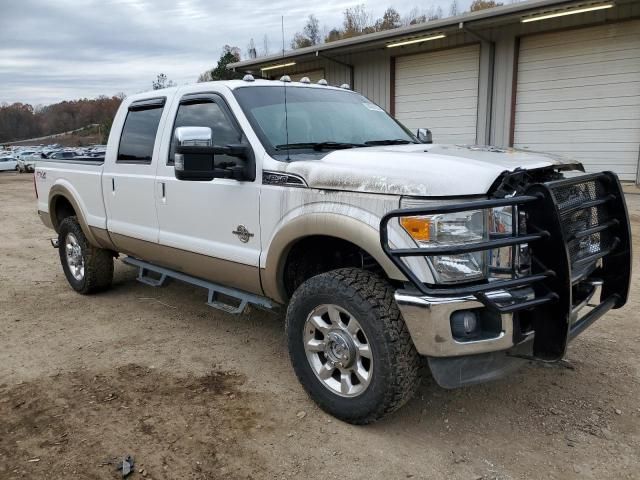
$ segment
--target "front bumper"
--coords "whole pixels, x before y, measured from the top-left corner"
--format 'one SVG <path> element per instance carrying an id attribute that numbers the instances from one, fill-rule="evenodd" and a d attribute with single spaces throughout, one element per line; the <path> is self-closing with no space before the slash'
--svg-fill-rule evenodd
<path id="1" fill-rule="evenodd" d="M 381 222 L 381 243 L 384 251 L 409 280 L 408 289 L 395 292 L 396 300 L 418 352 L 433 359 L 457 358 L 510 352 L 526 343 L 530 351 L 526 356 L 546 361 L 560 360 L 564 355 L 569 342 L 610 309 L 623 307 L 627 299 L 631 274 L 631 241 L 628 214 L 620 185 L 614 173 L 607 172 L 535 184 L 528 187 L 524 195 L 422 208 L 396 210 L 386 215 Z M 510 234 L 493 237 L 486 241 L 459 247 L 419 248 L 391 248 L 387 230 L 389 222 L 403 216 L 436 214 L 502 206 L 514 206 L 513 226 L 519 225 L 515 211 L 522 212 L 526 220 L 526 229 L 514 228 Z M 487 250 L 526 245 L 530 254 L 530 269 L 525 274 L 514 268 L 510 275 L 466 285 L 451 286 L 429 285 L 420 282 L 402 258 Z M 455 339 L 450 318 L 457 310 L 471 310 L 480 315 L 493 315 L 491 331 L 473 339 Z"/>
<path id="2" fill-rule="evenodd" d="M 473 296 L 449 297 L 434 297 L 421 295 L 414 291 L 406 290 L 397 290 L 394 295 L 397 304 L 409 331 L 417 351 L 422 355 L 432 357 L 455 357 L 505 351 L 533 340 L 535 334 L 534 330 L 523 331 L 517 321 L 517 313 L 498 313 L 500 327 L 493 332 L 487 333 L 481 338 L 467 340 L 455 339 L 451 325 L 451 317 L 454 312 L 468 310 L 478 313 L 491 313 L 487 307 Z M 571 313 L 570 341 L 596 320 L 614 306 L 614 300 L 601 302 L 602 280 L 595 279 L 590 282 L 589 288 L 581 302 L 576 305 Z M 512 294 L 504 289 L 485 293 L 489 298 L 499 303 L 513 302 Z"/>
<path id="3" fill-rule="evenodd" d="M 397 304 L 409 331 L 417 351 L 422 355 L 436 357 L 446 357 L 468 355 L 505 350 L 513 346 L 513 314 L 500 314 L 502 327 L 493 337 L 467 341 L 460 341 L 455 339 L 451 327 L 451 316 L 455 311 L 481 309 L 484 305 L 473 296 L 451 297 L 442 297 L 422 296 L 406 290 L 397 290 L 394 295 Z M 495 295 L 506 295 L 505 291 L 498 291 Z"/>

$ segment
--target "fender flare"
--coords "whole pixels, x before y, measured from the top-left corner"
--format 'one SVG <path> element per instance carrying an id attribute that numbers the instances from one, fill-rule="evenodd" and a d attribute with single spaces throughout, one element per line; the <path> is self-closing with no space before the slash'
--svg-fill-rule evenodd
<path id="1" fill-rule="evenodd" d="M 91 228 L 86 221 L 86 215 L 80 203 L 72 192 L 67 186 L 58 183 L 52 186 L 49 191 L 48 200 L 49 215 L 54 229 L 58 234 L 59 225 L 60 221 L 57 217 L 56 208 L 57 201 L 61 198 L 65 199 L 70 203 L 74 210 L 79 224 L 89 243 L 98 248 L 105 248 L 96 237 Z"/>
<path id="2" fill-rule="evenodd" d="M 284 285 L 284 270 L 287 257 L 293 245 L 298 241 L 306 237 L 319 235 L 337 238 L 351 243 L 357 246 L 373 257 L 383 269 L 388 277 L 395 280 L 406 281 L 405 277 L 386 255 L 383 251 L 380 242 L 379 231 L 371 225 L 352 216 L 347 216 L 334 212 L 317 212 L 304 213 L 290 220 L 277 229 L 269 244 L 264 266 L 261 270 L 261 282 L 266 295 L 281 303 L 286 303 L 288 297 Z"/>

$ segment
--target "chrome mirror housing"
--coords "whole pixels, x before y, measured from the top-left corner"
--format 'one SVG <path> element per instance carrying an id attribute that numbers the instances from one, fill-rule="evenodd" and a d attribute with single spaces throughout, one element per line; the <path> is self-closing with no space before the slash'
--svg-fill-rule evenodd
<path id="1" fill-rule="evenodd" d="M 416 136 L 421 143 L 425 144 L 429 144 L 433 143 L 432 137 L 432 133 L 429 129 L 425 128 L 418 128 L 417 131 Z"/>
<path id="2" fill-rule="evenodd" d="M 213 146 L 212 132 L 211 128 L 207 127 L 184 126 L 176 128 L 175 131 L 176 147 L 196 147 L 200 146 L 205 147 L 209 147 Z"/>
<path id="3" fill-rule="evenodd" d="M 204 127 L 186 126 L 176 128 L 174 133 L 175 143 L 174 170 L 176 178 L 180 180 L 212 180 L 215 176 L 213 139 L 211 127 Z"/>

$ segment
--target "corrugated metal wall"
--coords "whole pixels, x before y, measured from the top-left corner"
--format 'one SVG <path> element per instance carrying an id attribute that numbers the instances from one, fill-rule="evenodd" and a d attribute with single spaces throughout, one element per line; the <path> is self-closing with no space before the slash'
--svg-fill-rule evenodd
<path id="1" fill-rule="evenodd" d="M 632 18 L 640 18 L 640 0 L 630 3 L 617 4 L 611 9 L 568 16 L 536 22 L 489 28 L 474 28 L 474 32 L 495 43 L 482 41 L 472 33 L 461 31 L 456 34 L 447 33 L 446 38 L 425 44 L 391 49 L 379 48 L 360 53 L 352 53 L 333 57 L 339 62 L 320 57 L 312 61 L 300 62 L 286 73 L 292 73 L 323 68 L 328 82 L 334 85 L 349 83 L 353 88 L 390 112 L 393 107 L 392 57 L 455 47 L 476 42 L 481 42 L 477 143 L 489 143 L 500 146 L 510 146 L 513 140 L 512 135 L 514 84 L 517 73 L 517 59 L 520 37 L 527 35 L 551 31 L 564 30 L 608 22 L 623 21 Z M 353 65 L 353 79 L 349 67 L 338 62 Z M 336 55 L 325 50 L 324 55 Z"/>

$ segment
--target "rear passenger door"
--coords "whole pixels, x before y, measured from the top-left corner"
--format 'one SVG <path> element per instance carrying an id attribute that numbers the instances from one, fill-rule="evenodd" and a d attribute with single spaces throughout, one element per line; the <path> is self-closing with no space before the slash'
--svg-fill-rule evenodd
<path id="1" fill-rule="evenodd" d="M 140 241 L 158 243 L 158 222 L 155 199 L 155 177 L 159 146 L 159 128 L 163 123 L 166 97 L 158 98 L 135 101 L 130 105 L 121 130 L 118 148 L 109 148 L 107 156 L 102 181 L 103 196 L 107 213 L 107 227 L 116 246 L 122 251 L 133 253 L 142 245 Z"/>

